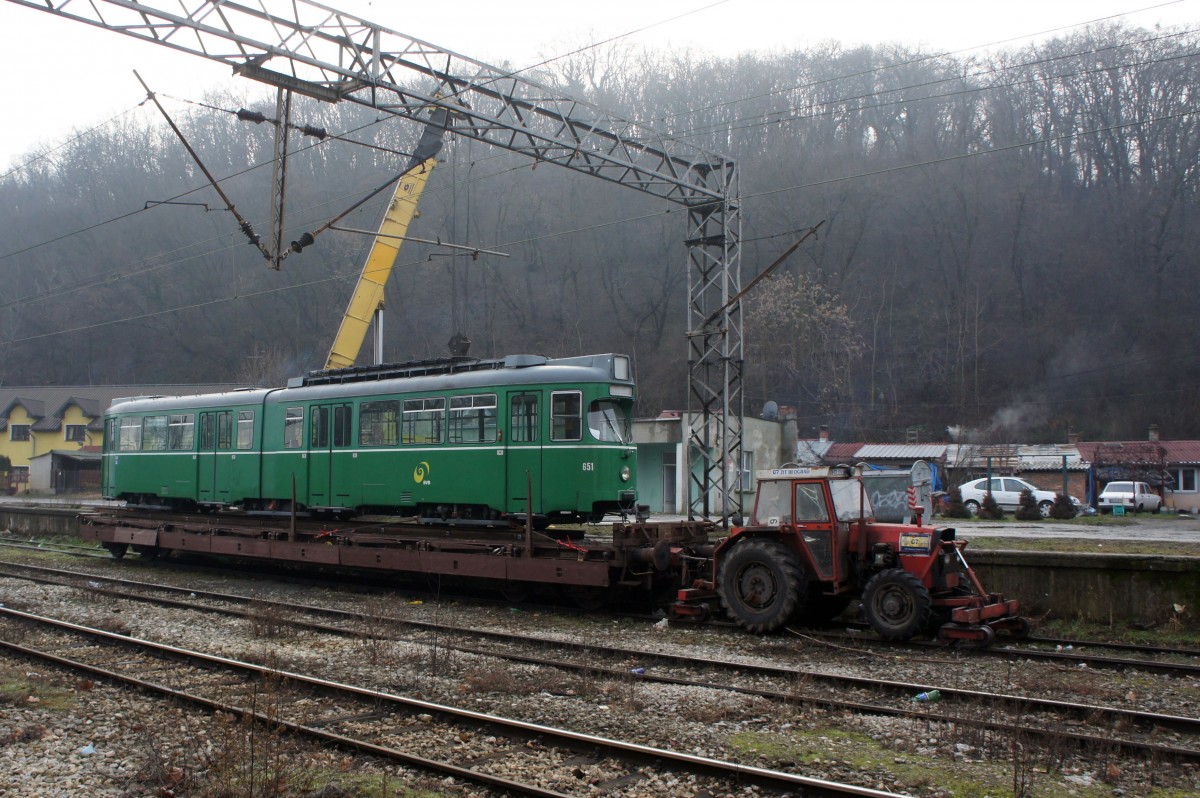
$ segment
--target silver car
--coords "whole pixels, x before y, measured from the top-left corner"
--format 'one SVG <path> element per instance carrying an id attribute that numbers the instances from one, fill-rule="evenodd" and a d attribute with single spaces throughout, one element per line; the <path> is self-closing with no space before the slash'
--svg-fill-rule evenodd
<path id="1" fill-rule="evenodd" d="M 1125 512 L 1145 512 L 1158 513 L 1161 508 L 1162 498 L 1153 491 L 1147 482 L 1116 481 L 1108 483 L 1098 497 L 1097 506 L 1101 512 L 1110 512 L 1115 507 L 1122 507 Z"/>

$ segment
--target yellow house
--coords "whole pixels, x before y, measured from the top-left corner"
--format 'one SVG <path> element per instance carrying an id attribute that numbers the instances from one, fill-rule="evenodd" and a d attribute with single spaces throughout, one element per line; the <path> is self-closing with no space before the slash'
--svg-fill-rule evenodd
<path id="1" fill-rule="evenodd" d="M 11 475 L 0 474 L 0 492 L 22 492 L 28 488 L 31 459 L 58 451 L 79 458 L 79 452 L 99 452 L 103 444 L 103 417 L 114 398 L 146 395 L 177 396 L 228 390 L 238 386 L 224 385 L 78 386 L 23 387 L 0 388 L 0 456 L 10 461 Z"/>

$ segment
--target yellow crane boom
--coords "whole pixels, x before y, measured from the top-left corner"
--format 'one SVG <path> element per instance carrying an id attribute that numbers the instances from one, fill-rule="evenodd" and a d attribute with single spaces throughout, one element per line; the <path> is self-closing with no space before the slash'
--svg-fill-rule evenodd
<path id="1" fill-rule="evenodd" d="M 354 366 L 374 315 L 383 306 L 385 287 L 400 247 L 417 210 L 417 205 L 440 151 L 447 123 L 447 110 L 440 108 L 434 110 L 406 170 L 399 178 L 392 198 L 359 278 L 328 355 L 325 370 Z"/>

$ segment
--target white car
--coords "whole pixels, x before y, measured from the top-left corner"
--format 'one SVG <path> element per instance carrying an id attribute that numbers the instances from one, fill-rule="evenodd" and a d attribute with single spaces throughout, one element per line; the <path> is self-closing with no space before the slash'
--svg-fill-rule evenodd
<path id="1" fill-rule="evenodd" d="M 1097 506 L 1101 512 L 1110 512 L 1115 507 L 1122 507 L 1127 512 L 1145 512 L 1158 513 L 1161 508 L 1162 501 L 1160 496 L 1153 492 L 1150 486 L 1144 482 L 1118 481 L 1108 483 L 1098 497 Z"/>
<path id="2" fill-rule="evenodd" d="M 1003 511 L 1013 513 L 1019 508 L 1021 492 L 1025 490 L 1031 490 L 1042 517 L 1049 517 L 1051 510 L 1056 499 L 1056 492 L 1043 490 L 1021 479 L 1013 477 L 991 477 L 991 490 L 993 497 Z M 961 495 L 965 506 L 972 515 L 977 515 L 988 491 L 988 480 L 986 477 L 967 482 L 960 486 Z M 1071 501 L 1078 509 L 1079 501 L 1071 496 Z"/>

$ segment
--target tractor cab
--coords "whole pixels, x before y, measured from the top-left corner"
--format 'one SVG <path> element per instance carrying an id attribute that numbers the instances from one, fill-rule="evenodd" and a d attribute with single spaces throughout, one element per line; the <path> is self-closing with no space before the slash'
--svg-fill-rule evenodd
<path id="1" fill-rule="evenodd" d="M 776 469 L 760 473 L 755 503 L 749 526 L 735 529 L 732 537 L 757 531 L 777 529 L 781 534 L 794 536 L 808 567 L 820 581 L 837 585 L 845 581 L 849 574 L 849 562 L 846 556 L 851 549 L 856 523 L 873 517 L 870 503 L 861 481 L 851 479 L 850 469 L 840 467 Z"/>

